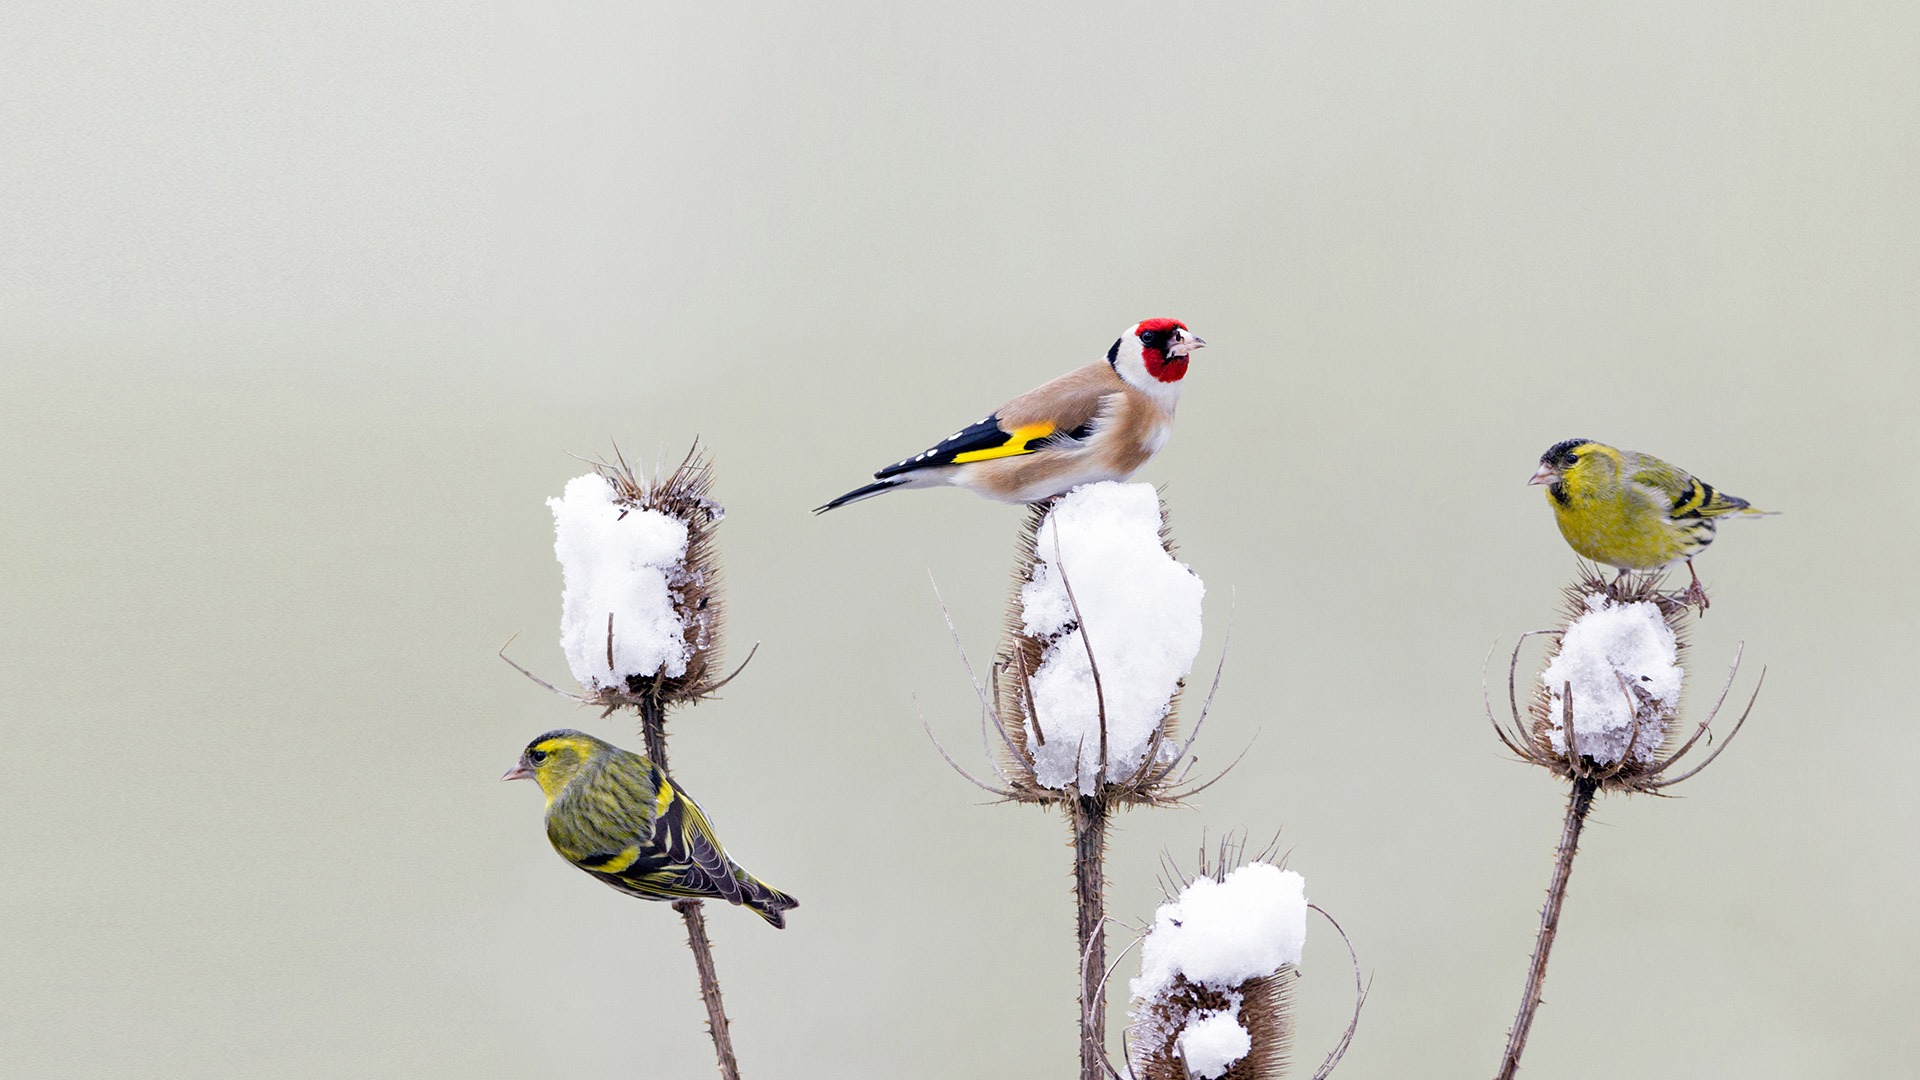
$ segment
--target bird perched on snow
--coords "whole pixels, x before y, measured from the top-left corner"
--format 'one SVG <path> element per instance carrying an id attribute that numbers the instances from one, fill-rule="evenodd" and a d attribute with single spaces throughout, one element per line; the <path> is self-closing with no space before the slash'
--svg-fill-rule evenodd
<path id="1" fill-rule="evenodd" d="M 748 907 L 778 929 L 784 926 L 784 911 L 799 905 L 795 899 L 764 884 L 728 859 L 700 808 L 649 759 L 575 730 L 556 730 L 534 739 L 502 780 L 535 778 L 547 797 L 546 828 L 551 845 L 569 862 L 610 886 L 631 895 L 656 900 L 715 898 Z"/>
<path id="2" fill-rule="evenodd" d="M 1544 453 L 1530 484 L 1547 486 L 1547 496 L 1563 536 L 1578 555 L 1626 571 L 1657 569 L 1685 559 L 1692 582 L 1685 596 L 1704 611 L 1708 604 L 1691 560 L 1715 540 L 1719 518 L 1729 515 L 1758 516 L 1765 514 L 1742 499 L 1725 494 L 1681 469 L 1648 454 L 1622 450 L 1586 439 L 1570 439 L 1555 444 Z"/>
<path id="3" fill-rule="evenodd" d="M 957 485 L 1005 502 L 1037 502 L 1089 482 L 1126 479 L 1147 462 L 1168 441 L 1190 354 L 1206 344 L 1177 320 L 1157 317 L 1130 326 L 1107 352 L 1106 358 L 1071 372 L 1009 401 L 984 419 L 957 432 L 927 450 L 875 472 L 875 482 L 849 492 L 815 509 L 816 514 L 899 488 Z"/>

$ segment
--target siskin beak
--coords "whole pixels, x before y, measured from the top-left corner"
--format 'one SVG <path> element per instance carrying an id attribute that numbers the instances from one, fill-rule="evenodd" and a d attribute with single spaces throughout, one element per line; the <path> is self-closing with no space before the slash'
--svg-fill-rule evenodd
<path id="1" fill-rule="evenodd" d="M 528 766 L 523 760 L 506 772 L 500 779 L 506 781 L 521 779 L 533 779 L 535 774 Z"/>
<path id="2" fill-rule="evenodd" d="M 1530 486 L 1550 484 L 1561 479 L 1561 474 L 1550 465 L 1542 464 L 1528 482 Z"/>
<path id="3" fill-rule="evenodd" d="M 1172 356 L 1185 356 L 1206 345 L 1205 340 L 1185 330 L 1180 330 L 1167 351 Z"/>

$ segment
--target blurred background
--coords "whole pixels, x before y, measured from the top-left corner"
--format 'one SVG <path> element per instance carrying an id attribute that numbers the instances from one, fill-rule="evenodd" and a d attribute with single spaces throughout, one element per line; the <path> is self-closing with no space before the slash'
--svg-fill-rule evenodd
<path id="1" fill-rule="evenodd" d="M 1208 585 L 1203 687 L 1233 626 L 1225 677 L 1198 749 L 1204 769 L 1246 758 L 1190 809 L 1124 815 L 1110 852 L 1112 914 L 1149 920 L 1161 870 L 1231 830 L 1278 843 L 1351 935 L 1374 987 L 1342 1077 L 1491 1075 L 1516 1007 L 1563 808 L 1564 785 L 1504 758 L 1481 712 L 1484 659 L 1551 620 L 1574 563 L 1528 475 L 1550 442 L 1581 435 L 1659 454 L 1782 516 L 1728 526 L 1700 564 L 1715 603 L 1694 636 L 1690 712 L 1700 716 L 1743 640 L 1740 700 L 1765 664 L 1766 692 L 1739 743 L 1673 800 L 1606 798 L 1587 832 L 1525 1071 L 1551 1078 L 1898 1075 L 1920 1054 L 1920 823 L 1902 768 L 1920 749 L 1908 669 L 1920 643 L 1912 468 L 1920 354 L 1920 9 L 1910 4 L 1235 3 L 1037 11 L 1032 5 L 15 3 L 0 14 L 0 476 L 0 689 L 12 766 L 0 782 L 0 1023 L 12 1068 L 35 1077 L 711 1076 L 712 1056 L 678 919 L 591 882 L 550 852 L 532 788 L 495 782 L 532 735 L 566 725 L 637 744 L 630 718 L 600 719 L 514 674 L 495 651 L 563 680 L 549 497 L 596 451 L 675 461 L 698 435 L 717 459 L 733 659 L 761 652 L 723 699 L 674 716 L 673 763 L 744 865 L 804 901 L 783 933 L 734 908 L 709 913 L 743 1071 L 754 1077 L 1072 1075 L 1075 983 L 1066 823 L 1034 809 L 989 806 L 937 758 L 915 711 L 963 761 L 978 763 L 977 711 L 928 579 L 937 580 L 976 666 L 992 654 L 1020 512 L 955 491 L 906 492 L 815 519 L 806 511 L 1032 385 L 1094 358 L 1135 319 L 1175 315 L 1203 334 L 1172 443 L 1138 478 L 1164 486 L 1182 553 Z M 1332 1045 L 1352 1001 L 1346 953 L 1316 921 L 1301 985 L 1300 1076 Z"/>

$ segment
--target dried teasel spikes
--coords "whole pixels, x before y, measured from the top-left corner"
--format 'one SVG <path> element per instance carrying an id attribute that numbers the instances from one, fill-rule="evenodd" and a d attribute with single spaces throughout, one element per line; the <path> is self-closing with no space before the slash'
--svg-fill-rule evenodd
<path id="1" fill-rule="evenodd" d="M 566 695 L 609 712 L 628 706 L 659 718 L 669 706 L 695 702 L 713 693 L 733 677 L 719 677 L 724 608 L 714 531 L 725 511 L 710 495 L 713 477 L 710 463 L 697 443 L 674 470 L 645 479 L 615 450 L 612 461 L 588 460 L 593 473 L 570 482 L 564 497 L 548 500 L 556 521 L 556 550 L 567 582 L 563 600 L 562 643 L 583 693 Z"/>
<path id="2" fill-rule="evenodd" d="M 1293 990 L 1300 973 L 1291 964 L 1273 975 L 1252 979 L 1227 992 L 1176 977 L 1175 985 L 1147 1005 L 1131 1027 L 1132 1071 L 1137 1080 L 1188 1080 L 1197 1075 L 1210 1075 L 1218 1080 L 1278 1080 L 1289 1064 L 1294 1028 L 1292 1017 Z M 1187 1047 L 1206 1039 L 1210 1028 L 1233 1023 L 1245 1033 L 1245 1053 L 1222 1071 L 1211 1074 L 1189 1067 Z M 1182 1034 L 1193 1030 L 1196 1037 L 1183 1043 Z"/>
<path id="3" fill-rule="evenodd" d="M 1494 719 L 1490 699 L 1487 714 L 1503 743 L 1516 755 L 1566 778 L 1592 781 L 1597 790 L 1655 793 L 1696 773 L 1723 750 L 1751 711 L 1751 700 L 1726 740 L 1699 767 L 1674 776 L 1671 769 L 1708 734 L 1739 669 L 1738 652 L 1711 712 L 1682 742 L 1680 708 L 1690 608 L 1661 590 L 1664 576 L 1654 573 L 1613 576 L 1583 563 L 1579 577 L 1566 588 L 1565 621 L 1557 630 L 1526 633 L 1515 645 L 1509 667 L 1509 724 Z M 1523 711 L 1517 687 L 1519 655 L 1528 637 L 1549 636 L 1555 641 Z"/>
<path id="4" fill-rule="evenodd" d="M 629 676 L 614 700 L 600 702 L 612 709 L 648 698 L 665 706 L 694 703 L 710 695 L 730 678 L 720 676 L 724 604 L 715 532 L 726 511 L 710 494 L 714 478 L 710 460 L 696 442 L 679 465 L 663 478 L 656 475 L 651 482 L 642 481 L 615 448 L 613 462 L 594 460 L 589 465 L 615 489 L 617 503 L 633 509 L 658 512 L 687 526 L 686 553 L 668 577 L 676 615 L 685 628 L 686 666 L 682 675 Z"/>
<path id="5" fill-rule="evenodd" d="M 1177 874 L 1152 929 L 1142 941 L 1142 974 L 1134 983 L 1127 1061 L 1135 1080 L 1274 1080 L 1287 1069 L 1294 1033 L 1292 1004 L 1308 907 L 1300 876 L 1259 859 L 1239 866 L 1240 848 L 1227 842 L 1210 872 L 1203 853 L 1194 879 L 1182 881 Z"/>
<path id="6" fill-rule="evenodd" d="M 1198 647 L 1201 583 L 1175 558 L 1164 505 L 1150 486 L 1102 482 L 1031 507 L 1018 541 L 1002 644 L 992 669 L 990 718 L 1000 733 L 999 775 L 1013 800 L 1046 804 L 1087 796 L 1108 805 L 1177 803 L 1187 746 L 1176 740 L 1178 706 L 1192 654 L 1150 657 L 1145 663 L 1133 663 L 1134 619 L 1164 617 L 1181 629 L 1170 636 Z M 1117 607 L 1102 580 L 1116 560 L 1142 559 L 1141 591 Z M 1139 675 L 1156 662 L 1167 681 L 1142 693 Z M 1050 517 L 1065 512 L 1069 524 L 1050 523 Z"/>

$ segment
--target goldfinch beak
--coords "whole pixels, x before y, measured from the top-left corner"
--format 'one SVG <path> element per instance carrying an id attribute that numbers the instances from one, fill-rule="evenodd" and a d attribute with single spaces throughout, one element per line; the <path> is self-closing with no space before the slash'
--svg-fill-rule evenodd
<path id="1" fill-rule="evenodd" d="M 1561 474 L 1550 465 L 1542 464 L 1529 481 L 1530 486 L 1550 484 L 1561 479 Z"/>
<path id="2" fill-rule="evenodd" d="M 519 762 L 501 777 L 501 781 L 506 781 L 522 779 L 533 779 L 535 775 L 532 769 L 523 762 Z"/>
<path id="3" fill-rule="evenodd" d="M 1176 338 L 1169 346 L 1167 351 L 1170 356 L 1180 357 L 1189 355 L 1193 351 L 1206 345 L 1204 340 L 1183 329 L 1176 331 Z"/>

